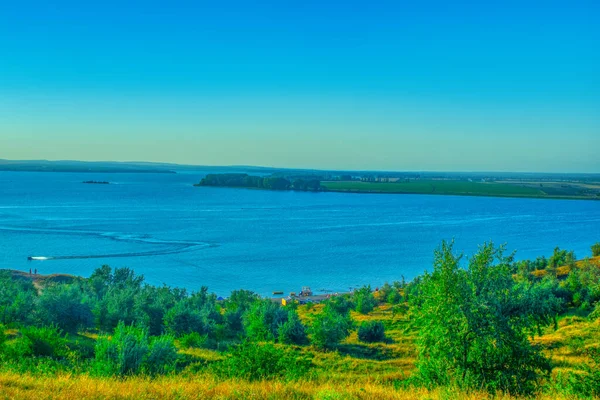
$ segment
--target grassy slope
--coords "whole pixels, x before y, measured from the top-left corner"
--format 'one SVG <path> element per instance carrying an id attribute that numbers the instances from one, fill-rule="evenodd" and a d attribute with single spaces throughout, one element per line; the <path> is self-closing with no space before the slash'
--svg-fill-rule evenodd
<path id="1" fill-rule="evenodd" d="M 393 384 L 412 373 L 417 354 L 414 345 L 415 333 L 410 327 L 408 315 L 394 314 L 390 305 L 383 305 L 367 316 L 353 313 L 353 318 L 359 323 L 366 320 L 383 320 L 390 343 L 366 344 L 358 342 L 355 332 L 334 352 L 319 352 L 308 346 L 301 350 L 313 354 L 316 367 L 314 376 L 303 381 L 295 382 L 270 381 L 250 382 L 217 379 L 208 373 L 190 371 L 174 376 L 161 377 L 154 380 L 142 377 L 134 377 L 123 380 L 103 378 L 93 378 L 86 375 L 33 376 L 4 372 L 0 372 L 0 392 L 7 398 L 51 398 L 74 399 L 86 398 L 173 399 L 201 398 L 242 399 L 250 398 L 263 399 L 412 399 L 428 398 L 435 399 L 460 398 L 469 399 L 492 398 L 511 398 L 489 396 L 484 393 L 458 393 L 449 389 L 441 389 L 430 392 L 424 389 L 396 389 Z M 585 347 L 597 346 L 600 335 L 600 320 L 592 321 L 576 316 L 565 316 L 559 322 L 559 330 L 548 328 L 544 335 L 534 340 L 542 345 L 555 364 L 554 374 L 567 371 L 578 371 L 587 360 L 583 354 Z M 201 349 L 182 349 L 181 352 L 192 356 L 200 362 L 209 362 L 221 359 L 222 355 L 216 351 Z M 301 305 L 299 312 L 304 320 L 310 320 L 323 306 L 318 305 L 311 309 Z M 558 394 L 551 393 L 538 396 L 545 399 L 561 398 Z"/>
<path id="2" fill-rule="evenodd" d="M 546 193 L 540 188 L 508 183 L 497 183 L 493 182 L 487 183 L 463 181 L 423 180 L 418 181 L 382 183 L 382 182 L 336 181 L 325 181 L 320 184 L 329 191 L 350 192 L 383 193 L 428 194 L 457 195 L 493 196 L 506 197 L 560 198 L 578 198 L 582 199 L 593 198 L 592 196 L 564 195 L 550 195 Z"/>
<path id="3" fill-rule="evenodd" d="M 481 393 L 458 393 L 449 388 L 430 391 L 423 389 L 397 389 L 394 384 L 412 374 L 416 358 L 416 349 L 414 343 L 417 334 L 410 324 L 410 315 L 397 312 L 389 305 L 382 305 L 367 316 L 352 312 L 352 317 L 358 323 L 369 320 L 380 320 L 384 322 L 389 343 L 366 344 L 359 342 L 355 331 L 335 352 L 320 352 L 311 347 L 303 347 L 302 351 L 312 354 L 315 366 L 314 375 L 301 382 L 268 381 L 254 382 L 219 380 L 201 369 L 192 369 L 175 376 L 160 377 L 154 380 L 142 377 L 134 377 L 123 380 L 103 378 L 93 378 L 86 375 L 32 376 L 27 374 L 21 375 L 10 372 L 0 372 L 0 393 L 6 398 L 50 398 L 73 399 L 87 398 L 174 399 L 200 398 L 241 399 L 251 398 L 262 399 L 437 399 L 462 398 L 467 399 L 500 398 Z M 586 348 L 599 345 L 600 331 L 600 319 L 591 321 L 574 313 L 559 319 L 558 330 L 548 327 L 541 337 L 537 337 L 534 341 L 542 345 L 546 354 L 554 363 L 554 375 L 568 371 L 580 372 L 582 364 L 589 361 L 584 354 Z M 222 359 L 223 355 L 217 351 L 202 349 L 179 349 L 201 363 L 212 362 Z M 299 306 L 299 315 L 307 323 L 322 309 L 322 305 L 308 306 Z M 567 398 L 555 393 L 549 393 L 538 396 L 542 399 Z M 95 335 L 80 336 L 78 340 L 94 341 Z M 600 266 L 600 256 L 591 260 Z M 14 338 L 15 332 L 10 331 L 9 335 Z"/>

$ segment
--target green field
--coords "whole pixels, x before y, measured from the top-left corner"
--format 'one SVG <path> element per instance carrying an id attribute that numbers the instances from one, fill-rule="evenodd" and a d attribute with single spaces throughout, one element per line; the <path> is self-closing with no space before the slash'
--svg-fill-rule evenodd
<path id="1" fill-rule="evenodd" d="M 547 193 L 542 186 L 538 188 L 532 185 L 513 183 L 477 182 L 444 180 L 420 180 L 404 182 L 372 182 L 350 181 L 324 181 L 320 184 L 329 191 L 365 193 L 431 194 L 450 195 L 465 195 L 511 197 L 554 198 L 593 199 L 599 196 L 580 194 L 574 191 L 565 194 Z"/>

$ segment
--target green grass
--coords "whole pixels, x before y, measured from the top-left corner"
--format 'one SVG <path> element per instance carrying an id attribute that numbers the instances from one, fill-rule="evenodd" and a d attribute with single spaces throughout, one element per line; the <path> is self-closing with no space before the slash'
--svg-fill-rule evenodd
<path id="1" fill-rule="evenodd" d="M 252 382 L 239 379 L 221 379 L 211 373 L 204 365 L 221 360 L 224 356 L 217 351 L 204 349 L 180 349 L 180 353 L 186 354 L 192 363 L 187 369 L 178 373 L 162 377 L 134 376 L 123 379 L 91 376 L 85 373 L 60 372 L 55 374 L 20 373 L 9 370 L 0 370 L 0 391 L 7 398 L 23 399 L 36 398 L 85 399 L 157 398 L 176 399 L 208 398 L 225 399 L 418 399 L 516 399 L 512 396 L 500 394 L 496 396 L 483 392 L 463 392 L 455 388 L 442 388 L 429 391 L 424 388 L 409 387 L 403 388 L 395 384 L 404 380 L 413 373 L 416 358 L 415 331 L 411 327 L 410 314 L 394 315 L 389 305 L 382 305 L 367 315 L 351 313 L 356 322 L 379 320 L 384 322 L 390 342 L 369 344 L 359 342 L 355 332 L 334 351 L 320 351 L 310 346 L 303 347 L 299 350 L 313 356 L 314 373 L 299 381 L 267 380 Z M 561 373 L 572 372 L 579 373 L 583 364 L 589 361 L 584 352 L 587 347 L 597 346 L 600 333 L 600 320 L 592 321 L 585 318 L 567 316 L 560 319 L 558 330 L 547 328 L 541 337 L 537 337 L 534 341 L 542 346 L 555 367 L 553 377 Z M 539 399 L 567 399 L 572 397 L 548 388 L 537 393 L 535 397 Z M 299 312 L 305 322 L 322 311 L 322 304 L 310 309 L 300 305 Z M 74 334 L 69 341 L 84 340 L 94 343 L 94 336 L 84 337 Z"/>
<path id="2" fill-rule="evenodd" d="M 328 190 L 335 191 L 366 192 L 427 194 L 464 195 L 501 196 L 508 196 L 545 197 L 546 193 L 536 188 L 500 183 L 486 183 L 463 181 L 419 180 L 420 181 L 400 182 L 389 182 L 391 183 L 377 182 L 337 181 L 328 181 L 320 183 Z"/>

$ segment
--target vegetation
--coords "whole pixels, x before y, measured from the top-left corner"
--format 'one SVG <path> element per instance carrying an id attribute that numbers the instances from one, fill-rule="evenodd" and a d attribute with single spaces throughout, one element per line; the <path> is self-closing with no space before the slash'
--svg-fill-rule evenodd
<path id="1" fill-rule="evenodd" d="M 600 185 L 591 187 L 587 185 L 580 186 L 572 183 L 569 188 L 559 187 L 563 190 L 556 190 L 554 185 L 534 184 L 518 181 L 514 182 L 502 181 L 478 182 L 467 180 L 453 180 L 414 179 L 394 182 L 366 181 L 324 181 L 320 183 L 326 191 L 365 193 L 433 194 L 511 197 L 556 198 L 588 199 L 600 200 Z"/>
<path id="2" fill-rule="evenodd" d="M 367 321 L 362 323 L 358 329 L 358 337 L 360 341 L 368 343 L 378 342 L 382 342 L 386 340 L 385 333 L 385 328 L 383 322 L 379 321 Z"/>
<path id="3" fill-rule="evenodd" d="M 600 200 L 600 183 L 584 181 L 564 181 L 554 182 L 550 181 L 536 182 L 528 180 L 474 179 L 464 177 L 432 179 L 415 176 L 409 176 L 403 179 L 397 178 L 364 176 L 359 180 L 347 175 L 332 178 L 328 175 L 306 175 L 275 173 L 268 176 L 253 176 L 242 173 L 224 173 L 222 174 L 208 174 L 197 186 L 237 187 L 276 190 L 321 191 L 360 193 L 431 194 L 512 197 L 584 199 Z"/>
<path id="4" fill-rule="evenodd" d="M 593 257 L 597 257 L 600 256 L 600 242 L 598 242 L 591 246 L 592 251 L 592 255 Z"/>
<path id="5" fill-rule="evenodd" d="M 533 395 L 540 398 L 587 398 L 600 395 L 600 342 L 600 256 L 576 261 L 574 253 L 556 248 L 551 256 L 517 262 L 500 247 L 485 243 L 476 254 L 467 259 L 455 253 L 452 243 L 442 243 L 435 253 L 433 270 L 408 283 L 402 279 L 372 291 L 366 286 L 349 295 L 334 296 L 322 304 L 283 306 L 245 290 L 235 291 L 223 302 L 204 288 L 192 293 L 182 289 L 150 286 L 130 269 L 101 267 L 88 279 L 37 280 L 35 285 L 18 274 L 0 273 L 0 389 L 7 398 L 128 398 L 318 398 L 489 398 Z"/>
<path id="6" fill-rule="evenodd" d="M 288 190 L 311 191 L 317 191 L 321 190 L 320 180 L 314 179 L 305 179 L 299 178 L 293 179 L 289 179 L 279 176 L 270 176 L 266 177 L 258 176 L 252 176 L 247 174 L 229 173 L 223 174 L 209 174 L 204 178 L 200 182 L 197 186 L 241 187 L 246 188 L 250 188 L 274 190 Z"/>

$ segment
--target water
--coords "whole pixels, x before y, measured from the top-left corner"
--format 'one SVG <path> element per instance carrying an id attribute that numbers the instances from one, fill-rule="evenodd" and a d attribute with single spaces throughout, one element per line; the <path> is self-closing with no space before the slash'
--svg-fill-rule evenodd
<path id="1" fill-rule="evenodd" d="M 233 289 L 246 288 L 268 296 L 273 290 L 296 291 L 307 284 L 317 291 L 344 291 L 363 284 L 380 285 L 386 281 L 412 278 L 431 268 L 434 248 L 444 239 L 455 239 L 457 248 L 469 254 L 476 250 L 477 245 L 489 240 L 507 244 L 509 250 L 516 250 L 519 259 L 551 254 L 555 246 L 572 250 L 580 257 L 589 256 L 591 244 L 600 240 L 600 202 L 448 196 L 280 192 L 224 188 L 192 187 L 205 173 L 198 171 L 175 174 L 103 174 L 0 172 L 0 268 L 27 270 L 36 267 L 39 273 L 66 273 L 86 276 L 103 264 L 132 268 L 153 284 L 165 284 L 196 290 L 205 284 L 212 291 L 225 296 Z M 110 181 L 112 185 L 81 184 L 85 180 Z M 28 256 L 50 257 L 44 261 L 27 261 Z"/>

